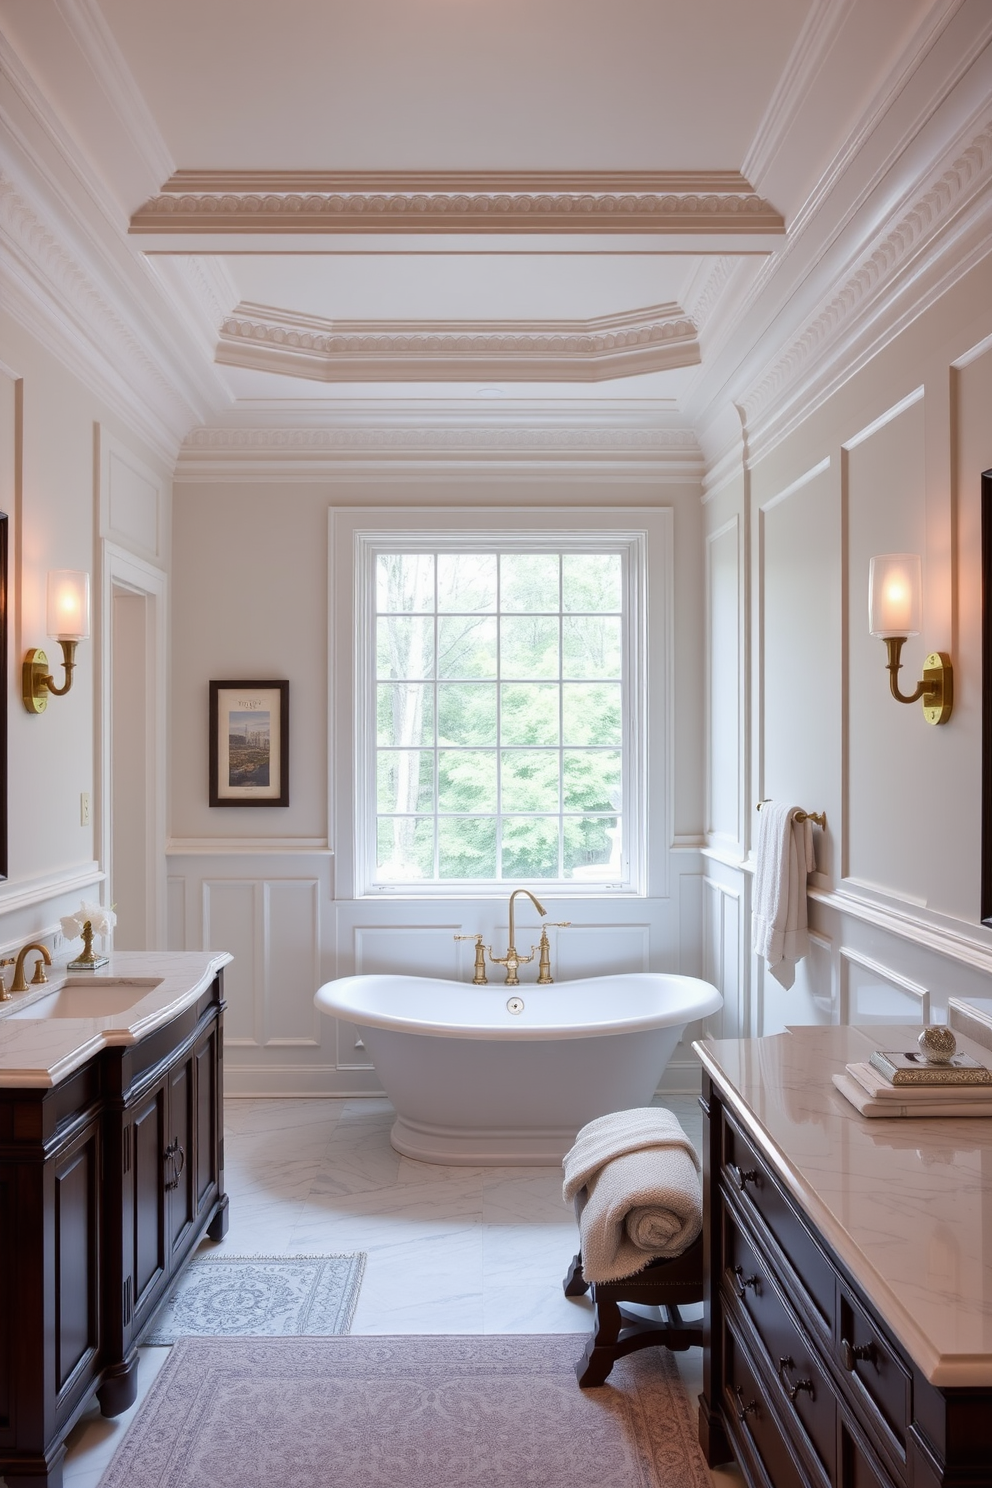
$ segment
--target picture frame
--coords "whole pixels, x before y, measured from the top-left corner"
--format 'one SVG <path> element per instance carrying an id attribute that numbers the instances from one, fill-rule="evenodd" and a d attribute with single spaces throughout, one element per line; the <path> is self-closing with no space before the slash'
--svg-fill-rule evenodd
<path id="1" fill-rule="evenodd" d="M 211 680 L 209 684 L 209 806 L 214 807 L 287 807 L 289 803 L 289 682 L 284 680 Z"/>

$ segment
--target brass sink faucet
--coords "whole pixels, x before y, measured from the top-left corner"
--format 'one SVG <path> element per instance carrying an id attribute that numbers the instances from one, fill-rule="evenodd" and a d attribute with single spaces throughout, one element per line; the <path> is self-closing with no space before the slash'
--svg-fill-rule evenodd
<path id="1" fill-rule="evenodd" d="M 543 919 L 548 913 L 532 892 L 524 887 L 511 892 L 509 899 L 509 944 L 506 956 L 501 958 L 490 955 L 491 962 L 506 967 L 505 985 L 514 986 L 519 985 L 518 968 L 521 964 L 526 964 L 533 960 L 537 949 L 532 945 L 530 956 L 519 956 L 515 946 L 514 909 L 514 900 L 521 893 L 528 896 Z"/>
<path id="2" fill-rule="evenodd" d="M 25 958 L 32 951 L 39 951 L 41 959 L 37 961 L 32 979 L 32 984 L 43 984 L 47 982 L 47 978 L 44 972 L 43 965 L 51 966 L 52 962 L 51 956 L 46 946 L 39 943 L 31 943 L 24 947 L 19 953 L 16 959 L 14 972 L 9 992 L 19 992 L 28 990 L 28 984 L 25 978 L 24 969 Z"/>

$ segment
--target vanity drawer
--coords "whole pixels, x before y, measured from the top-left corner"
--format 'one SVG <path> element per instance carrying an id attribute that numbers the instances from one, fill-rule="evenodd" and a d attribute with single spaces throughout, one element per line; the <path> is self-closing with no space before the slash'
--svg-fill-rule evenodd
<path id="1" fill-rule="evenodd" d="M 726 1304 L 732 1312 L 736 1307 L 745 1312 L 759 1337 L 770 1374 L 776 1378 L 779 1409 L 784 1419 L 800 1430 L 828 1480 L 832 1481 L 836 1454 L 836 1404 L 832 1386 L 815 1353 L 776 1282 L 771 1267 L 730 1216 L 725 1215 L 724 1254 L 726 1258 L 724 1289 L 733 1298 Z"/>
<path id="2" fill-rule="evenodd" d="M 780 1268 L 805 1296 L 811 1313 L 826 1336 L 832 1334 L 835 1300 L 835 1273 L 829 1261 L 747 1137 L 725 1111 L 723 1129 L 723 1182 L 761 1236 L 762 1228 L 770 1234 L 780 1253 L 776 1260 Z"/>
<path id="3" fill-rule="evenodd" d="M 725 1325 L 723 1345 L 725 1364 L 725 1377 L 723 1409 L 733 1437 L 744 1439 L 734 1447 L 740 1453 L 741 1446 L 756 1458 L 766 1483 L 773 1488 L 812 1488 L 795 1460 L 766 1397 L 766 1393 L 744 1347 L 731 1328 Z M 754 1482 L 753 1474 L 747 1473 L 748 1482 Z"/>
<path id="4" fill-rule="evenodd" d="M 912 1419 L 912 1378 L 896 1350 L 870 1315 L 845 1285 L 841 1284 L 836 1357 L 840 1363 L 845 1394 L 855 1408 L 889 1445 L 899 1461 L 905 1463 L 907 1430 Z"/>

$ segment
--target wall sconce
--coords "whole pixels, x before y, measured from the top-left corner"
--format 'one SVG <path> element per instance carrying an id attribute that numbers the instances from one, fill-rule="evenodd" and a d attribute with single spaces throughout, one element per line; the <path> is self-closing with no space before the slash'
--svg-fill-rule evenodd
<path id="1" fill-rule="evenodd" d="M 869 583 L 869 626 L 871 635 L 885 639 L 888 656 L 887 665 L 892 696 L 901 703 L 911 703 L 921 699 L 926 722 L 934 725 L 945 723 L 951 715 L 953 703 L 953 670 L 949 656 L 944 653 L 930 653 L 925 659 L 923 677 L 911 695 L 905 695 L 899 690 L 897 674 L 901 667 L 901 651 L 906 639 L 920 633 L 922 622 L 922 565 L 920 556 L 913 554 L 877 555 L 870 560 Z"/>
<path id="2" fill-rule="evenodd" d="M 77 642 L 89 637 L 89 575 L 84 572 L 62 570 L 49 572 L 47 590 L 47 627 L 49 636 L 59 641 L 63 655 L 64 683 L 58 687 L 49 671 L 48 659 L 43 649 L 28 650 L 22 669 L 22 696 L 27 711 L 40 714 L 46 710 L 48 695 L 63 696 L 71 689 Z"/>

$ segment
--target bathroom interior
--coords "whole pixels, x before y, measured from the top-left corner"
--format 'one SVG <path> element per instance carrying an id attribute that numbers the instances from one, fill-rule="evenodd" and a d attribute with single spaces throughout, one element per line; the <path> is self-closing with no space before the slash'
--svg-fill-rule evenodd
<path id="1" fill-rule="evenodd" d="M 0 510 L 6 546 L 6 857 L 0 889 L 0 958 L 41 942 L 59 968 L 79 950 L 59 928 L 87 900 L 115 910 L 114 952 L 225 952 L 224 1070 L 229 1246 L 240 1253 L 368 1252 L 355 1333 L 585 1333 L 591 1313 L 560 1290 L 576 1236 L 555 1165 L 426 1163 L 389 1145 L 393 1115 L 359 1024 L 314 1006 L 319 986 L 355 974 L 423 975 L 472 987 L 477 935 L 500 956 L 509 939 L 508 892 L 525 885 L 544 906 L 556 982 L 661 971 L 711 983 L 723 1005 L 687 1026 L 654 1094 L 701 1141 L 699 1040 L 755 1039 L 801 1028 L 942 1023 L 951 999 L 992 1007 L 989 881 L 983 850 L 982 473 L 992 468 L 992 25 L 986 0 L 877 0 L 529 1 L 381 0 L 374 6 L 262 0 L 0 0 Z M 625 553 L 624 682 L 622 838 L 590 865 L 403 880 L 376 850 L 369 567 L 378 552 L 569 552 Z M 816 812 L 807 953 L 784 976 L 752 953 L 751 916 L 759 801 Z M 286 688 L 286 792 L 265 802 L 211 801 L 211 682 Z M 885 648 L 868 630 L 869 560 L 890 553 L 921 555 L 922 620 L 903 651 L 902 688 L 911 692 L 929 652 L 952 658 L 953 714 L 941 728 L 891 698 Z M 88 573 L 92 616 L 66 692 L 35 713 L 22 702 L 22 661 L 40 646 L 63 679 L 45 611 L 49 573 Z M 75 1429 L 64 1481 L 95 1486 L 123 1424 L 92 1417 Z M 542 918 L 525 897 L 515 905 L 520 948 L 536 947 Z M 699 1350 L 681 1363 L 691 1391 L 700 1389 Z"/>

